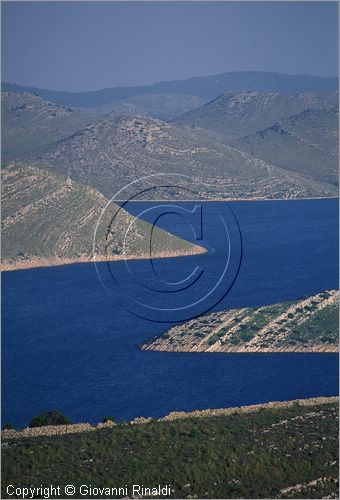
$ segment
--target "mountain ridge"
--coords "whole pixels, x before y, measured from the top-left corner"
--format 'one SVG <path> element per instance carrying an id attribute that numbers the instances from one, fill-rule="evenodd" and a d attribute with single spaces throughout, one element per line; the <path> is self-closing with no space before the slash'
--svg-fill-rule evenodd
<path id="1" fill-rule="evenodd" d="M 94 107 L 138 95 L 154 93 L 177 94 L 191 94 L 209 100 L 228 90 L 240 91 L 244 90 L 275 91 L 288 94 L 292 94 L 307 91 L 330 91 L 338 89 L 338 77 L 323 77 L 304 74 L 294 75 L 272 72 L 250 71 L 237 71 L 205 76 L 200 76 L 171 81 L 164 81 L 148 85 L 104 88 L 99 90 L 75 92 L 49 90 L 31 86 L 19 85 L 7 82 L 2 82 L 2 90 L 9 91 L 20 91 L 27 90 L 59 104 L 76 107 Z"/>
<path id="2" fill-rule="evenodd" d="M 175 124 L 197 127 L 219 134 L 224 140 L 228 140 L 246 136 L 257 131 L 268 128 L 279 120 L 299 113 L 308 109 L 315 109 L 335 107 L 338 103 L 339 97 L 338 92 L 310 92 L 300 93 L 288 96 L 277 92 L 267 92 L 251 91 L 239 92 L 231 91 L 224 93 L 200 107 L 190 111 L 173 120 Z"/>

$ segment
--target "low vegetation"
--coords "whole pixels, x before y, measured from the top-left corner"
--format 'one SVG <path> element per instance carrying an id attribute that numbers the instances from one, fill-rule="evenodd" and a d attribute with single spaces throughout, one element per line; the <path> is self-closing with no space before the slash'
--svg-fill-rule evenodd
<path id="1" fill-rule="evenodd" d="M 73 180 L 90 186 L 108 198 L 131 182 L 152 174 L 168 173 L 185 174 L 181 183 L 183 189 L 174 189 L 173 183 L 155 191 L 146 179 L 139 186 L 147 198 L 162 199 L 198 199 L 260 199 L 325 197 L 338 196 L 337 141 L 338 126 L 336 112 L 338 97 L 336 93 L 314 94 L 307 93 L 292 97 L 265 92 L 230 92 L 179 117 L 176 122 L 159 121 L 156 117 L 165 119 L 185 108 L 199 106 L 198 96 L 148 95 L 130 97 L 119 102 L 109 102 L 95 113 L 82 112 L 55 104 L 30 93 L 4 92 L 2 96 L 4 126 L 2 152 L 6 165 L 14 160 L 68 176 Z M 299 123 L 282 124 L 285 131 L 288 126 L 291 135 L 283 137 L 276 129 L 277 122 L 310 108 L 316 113 L 304 114 Z M 271 131 L 263 138 L 263 129 L 268 127 Z M 239 138 L 235 144 L 231 139 Z"/>
<path id="2" fill-rule="evenodd" d="M 40 427 L 50 425 L 66 425 L 71 424 L 71 422 L 68 417 L 67 417 L 60 412 L 55 410 L 51 411 L 44 412 L 37 416 L 32 419 L 28 427 Z"/>
<path id="3" fill-rule="evenodd" d="M 337 402 L 306 406 L 297 404 L 283 408 L 267 408 L 251 413 L 240 413 L 202 418 L 189 418 L 170 421 L 151 421 L 140 425 L 122 424 L 111 428 L 71 435 L 3 440 L 2 465 L 2 498 L 8 498 L 6 488 L 10 483 L 23 486 L 60 485 L 74 484 L 78 489 L 81 484 L 112 487 L 136 484 L 147 486 L 170 485 L 172 498 L 337 498 L 338 452 Z M 88 494 L 87 498 L 96 498 Z"/>
<path id="4" fill-rule="evenodd" d="M 7 422 L 3 427 L 4 430 L 15 430 L 15 428 L 13 424 L 9 422 Z"/>
<path id="5" fill-rule="evenodd" d="M 106 416 L 102 419 L 102 423 L 113 422 L 115 422 L 115 418 L 111 416 Z"/>
<path id="6" fill-rule="evenodd" d="M 171 234 L 133 217 L 114 203 L 108 204 L 109 200 L 94 189 L 72 180 L 65 175 L 57 175 L 51 172 L 27 165 L 10 164 L 2 173 L 2 261 L 5 268 L 27 267 L 62 264 L 92 260 L 95 249 L 96 258 L 110 260 L 125 256 L 141 256 L 150 254 L 150 241 L 152 241 L 152 255 L 157 256 L 165 254 L 195 254 L 205 250 Z M 103 207 L 108 207 L 102 216 Z M 95 248 L 94 237 L 96 231 Z"/>

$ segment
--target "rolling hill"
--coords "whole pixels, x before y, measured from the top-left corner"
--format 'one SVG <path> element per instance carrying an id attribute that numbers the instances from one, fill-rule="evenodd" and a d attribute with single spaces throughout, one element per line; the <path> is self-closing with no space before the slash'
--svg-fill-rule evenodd
<path id="1" fill-rule="evenodd" d="M 134 117 L 114 120 L 107 119 L 91 125 L 67 138 L 60 141 L 45 154 L 32 156 L 29 160 L 37 166 L 68 175 L 73 179 L 93 187 L 109 198 L 128 183 L 145 176 L 156 174 L 184 174 L 190 177 L 181 184 L 188 189 L 194 191 L 193 197 L 216 198 L 279 198 L 311 196 L 329 196 L 337 192 L 335 187 L 279 168 L 257 159 L 238 149 L 209 139 L 189 129 L 182 129 L 159 120 L 142 117 Z M 177 193 L 171 189 L 165 189 L 162 195 L 165 199 L 183 197 L 183 192 Z M 191 196 L 185 191 L 184 197 Z M 160 196 L 159 191 L 155 196 Z"/>
<path id="2" fill-rule="evenodd" d="M 231 143 L 236 147 L 268 162 L 284 168 L 292 170 L 336 186 L 338 182 L 338 167 L 339 163 L 338 152 L 339 143 L 338 138 L 339 113 L 337 108 L 323 109 L 308 110 L 280 121 L 268 128 L 242 138 Z"/>
<path id="3" fill-rule="evenodd" d="M 2 159 L 5 163 L 21 157 L 28 152 L 42 148 L 70 135 L 95 120 L 94 117 L 71 108 L 66 108 L 48 101 L 36 95 L 26 92 L 22 93 L 6 92 L 2 92 Z"/>
<path id="4" fill-rule="evenodd" d="M 190 111 L 175 119 L 175 124 L 202 128 L 218 134 L 223 140 L 227 141 L 247 135 L 269 127 L 280 120 L 310 109 L 327 109 L 338 105 L 338 92 L 324 93 L 303 93 L 291 96 L 275 93 L 249 91 L 247 92 L 228 92 L 194 110 Z"/>
<path id="5" fill-rule="evenodd" d="M 144 197 L 179 198 L 219 198 L 224 199 L 320 197 L 337 195 L 337 141 L 338 133 L 336 113 L 337 93 L 311 93 L 288 96 L 275 93 L 245 92 L 231 92 L 221 96 L 202 107 L 185 114 L 171 124 L 151 117 L 135 116 L 115 118 L 125 109 L 118 102 L 106 118 L 57 105 L 32 94 L 3 93 L 3 156 L 5 164 L 11 161 L 34 165 L 69 177 L 93 188 L 109 198 L 128 183 L 145 176 L 156 174 L 179 174 L 189 176 L 182 179 L 181 186 L 195 193 L 169 188 L 154 193 L 148 192 Z M 133 113 L 144 102 L 143 112 L 155 113 L 163 107 L 163 111 L 172 100 L 168 101 L 153 95 L 149 97 L 149 104 L 153 109 L 147 108 L 143 96 L 137 97 L 134 105 L 125 103 L 127 111 Z M 191 123 L 190 116 L 197 119 L 198 127 L 185 126 L 184 122 Z M 291 116 L 296 110 L 302 110 L 298 115 Z M 234 136 L 242 138 L 230 140 Z M 144 181 L 149 188 L 151 183 Z"/>
<path id="6" fill-rule="evenodd" d="M 12 164 L 2 171 L 2 257 L 5 267 L 13 268 L 86 261 L 92 260 L 94 233 L 102 211 L 109 201 L 104 196 L 95 190 L 76 182 L 65 176 L 61 176 L 32 166 Z M 96 259 L 108 260 L 125 257 L 147 255 L 150 250 L 151 225 L 132 216 L 112 203 L 105 212 L 98 225 L 95 246 Z M 186 254 L 201 253 L 203 249 L 155 227 L 152 234 L 152 251 L 154 256 L 170 254 Z"/>

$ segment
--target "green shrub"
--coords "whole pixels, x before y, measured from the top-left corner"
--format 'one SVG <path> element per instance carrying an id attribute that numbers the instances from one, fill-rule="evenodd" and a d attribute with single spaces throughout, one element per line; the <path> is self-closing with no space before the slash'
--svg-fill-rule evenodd
<path id="1" fill-rule="evenodd" d="M 12 423 L 9 422 L 5 424 L 4 427 L 5 430 L 15 430 L 15 428 Z"/>
<path id="2" fill-rule="evenodd" d="M 71 421 L 59 411 L 53 410 L 55 411 L 52 411 L 44 412 L 37 416 L 32 419 L 29 425 L 29 427 L 38 427 L 50 425 L 60 425 L 71 424 Z"/>
<path id="3" fill-rule="evenodd" d="M 102 421 L 103 423 L 107 423 L 109 421 L 115 422 L 115 421 L 114 417 L 110 416 L 105 416 Z"/>
<path id="4" fill-rule="evenodd" d="M 194 336 L 198 338 L 204 338 L 205 336 L 205 334 L 201 332 L 195 332 Z"/>

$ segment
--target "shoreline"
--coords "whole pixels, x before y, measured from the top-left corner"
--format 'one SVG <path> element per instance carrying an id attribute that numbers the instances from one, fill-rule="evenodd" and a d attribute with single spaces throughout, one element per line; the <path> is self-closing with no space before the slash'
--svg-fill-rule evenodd
<path id="1" fill-rule="evenodd" d="M 3 259 L 0 266 L 0 271 L 7 272 L 32 269 L 53 267 L 76 264 L 96 262 L 110 262 L 126 260 L 140 260 L 149 259 L 151 255 L 141 254 L 139 255 L 115 255 L 108 259 L 107 256 L 93 258 L 89 256 L 83 256 L 76 258 L 46 257 L 33 257 L 35 258 L 19 261 L 14 261 L 11 259 Z M 238 202 L 242 201 L 255 202 L 293 201 L 322 200 L 338 200 L 340 197 L 332 196 L 330 197 L 291 198 L 222 198 L 200 199 L 156 199 L 134 200 L 115 200 L 115 203 L 140 203 L 163 202 L 173 203 L 180 202 Z M 198 245 L 194 245 L 199 248 L 195 251 L 181 252 L 164 252 L 156 254 L 151 258 L 157 259 L 160 258 L 171 258 L 198 255 L 208 253 L 208 250 Z"/>
<path id="2" fill-rule="evenodd" d="M 259 411 L 263 409 L 274 409 L 289 408 L 295 405 L 308 406 L 312 406 L 339 402 L 339 396 L 326 396 L 324 397 L 305 398 L 283 401 L 276 401 L 236 407 L 214 409 L 194 410 L 189 412 L 179 411 L 174 411 L 163 417 L 158 418 L 146 417 L 138 417 L 125 423 L 115 423 L 111 421 L 94 425 L 87 423 L 79 423 L 66 425 L 34 427 L 30 428 L 28 427 L 18 431 L 14 430 L 2 430 L 1 435 L 2 439 L 15 439 L 56 436 L 81 433 L 86 432 L 91 432 L 103 429 L 113 428 L 117 426 L 128 425 L 144 425 L 153 422 L 169 422 L 180 419 L 201 418 L 207 418 L 221 416 L 226 416 L 239 413 L 251 413 Z"/>
<path id="3" fill-rule="evenodd" d="M 323 320 L 328 323 L 335 313 L 338 318 L 339 290 L 325 290 L 313 295 L 296 300 L 273 304 L 269 304 L 258 308 L 249 307 L 230 309 L 199 316 L 188 321 L 171 327 L 167 332 L 151 337 L 137 346 L 144 351 L 148 351 L 185 353 L 224 354 L 238 353 L 242 354 L 251 353 L 318 353 L 337 353 L 339 348 L 337 332 L 335 328 L 328 332 L 328 337 L 324 337 L 321 330 L 313 322 L 314 315 L 324 314 Z M 310 336 L 300 336 L 296 329 L 305 325 L 307 321 L 312 321 L 309 325 Z"/>
<path id="4" fill-rule="evenodd" d="M 132 254 L 130 255 L 114 255 L 109 258 L 106 256 L 98 256 L 94 257 L 86 256 L 76 258 L 46 257 L 29 259 L 16 262 L 4 259 L 1 264 L 0 271 L 4 272 L 8 272 L 40 268 L 45 268 L 62 266 L 76 264 L 114 262 L 129 260 L 141 260 L 150 259 L 150 254 Z M 151 259 L 156 259 L 182 257 L 200 255 L 208 253 L 207 249 L 198 245 L 194 245 L 198 247 L 191 250 L 179 252 L 162 252 L 153 254 Z"/>
<path id="5" fill-rule="evenodd" d="M 322 196 L 318 197 L 291 198 L 262 198 L 258 197 L 248 198 L 213 198 L 205 199 L 207 198 L 199 199 L 201 198 L 183 199 L 154 199 L 132 200 L 113 200 L 116 204 L 123 203 L 140 203 L 149 202 L 147 203 L 156 202 L 168 202 L 170 203 L 181 202 L 238 202 L 243 201 L 256 202 L 260 202 L 267 201 L 265 202 L 286 201 L 302 201 L 325 200 L 339 200 L 339 196 Z"/>
<path id="6" fill-rule="evenodd" d="M 285 348 L 275 348 L 271 349 L 267 348 L 248 350 L 240 348 L 230 348 L 227 350 L 206 351 L 192 350 L 173 350 L 150 348 L 144 348 L 139 346 L 139 349 L 143 351 L 156 352 L 163 352 L 181 354 L 212 354 L 216 355 L 239 354 L 262 354 L 331 354 L 339 354 L 339 345 L 333 345 L 329 346 L 321 347 L 317 346 L 308 348 L 301 347 L 289 349 Z"/>

